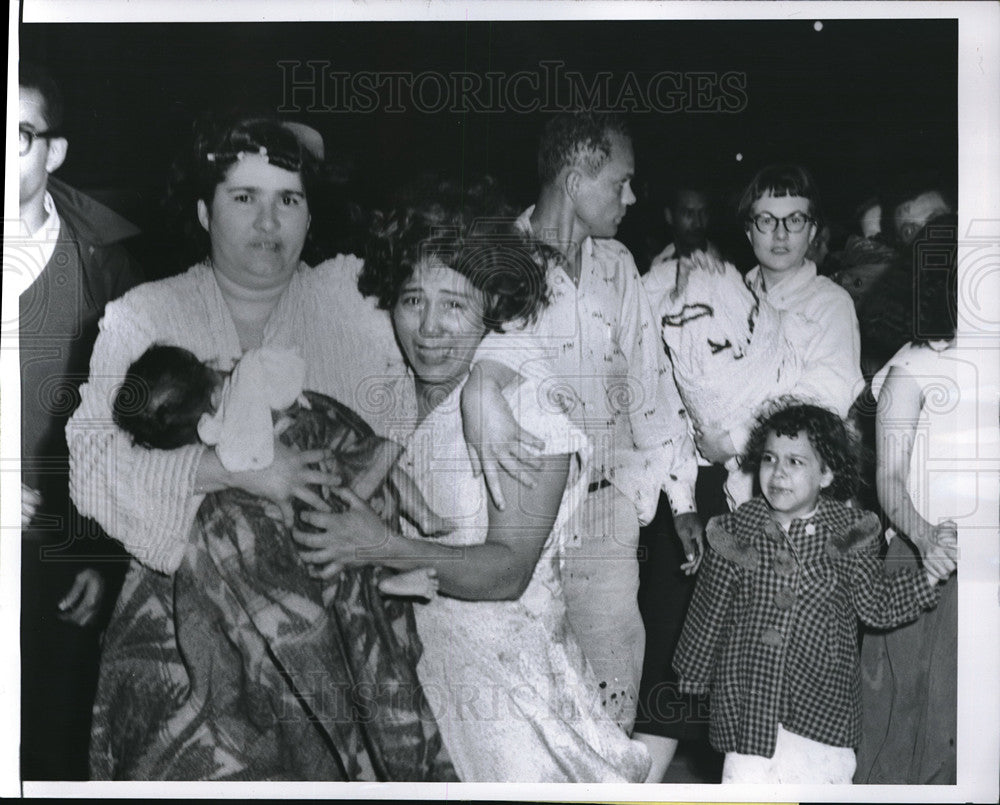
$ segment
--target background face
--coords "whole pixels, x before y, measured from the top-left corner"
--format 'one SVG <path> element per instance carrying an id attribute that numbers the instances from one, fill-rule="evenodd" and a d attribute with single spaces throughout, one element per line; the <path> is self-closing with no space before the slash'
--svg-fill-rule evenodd
<path id="1" fill-rule="evenodd" d="M 580 191 L 576 203 L 577 215 L 586 227 L 589 234 L 595 237 L 614 237 L 629 207 L 636 200 L 631 188 L 631 179 L 634 173 L 634 157 L 631 143 L 620 135 L 612 132 L 610 139 L 612 145 L 610 155 L 595 177 L 584 176 L 579 185 Z"/>
<path id="2" fill-rule="evenodd" d="M 217 185 L 210 208 L 199 201 L 199 216 L 211 239 L 211 252 L 214 269 L 239 286 L 251 289 L 265 289 L 279 287 L 287 283 L 298 266 L 309 223 L 309 212 L 300 175 L 269 164 L 258 156 L 248 156 L 234 164 L 221 184 Z"/>
<path id="3" fill-rule="evenodd" d="M 677 193 L 677 198 L 671 209 L 671 224 L 675 243 L 681 244 L 689 249 L 698 248 L 704 248 L 709 220 L 709 205 L 708 200 L 704 193 L 693 190 L 682 190 Z"/>
<path id="4" fill-rule="evenodd" d="M 802 266 L 811 242 L 816 232 L 816 223 L 809 223 L 802 231 L 795 233 L 788 232 L 780 220 L 772 233 L 761 233 L 753 223 L 749 223 L 748 236 L 755 255 L 761 267 L 771 272 L 783 272 L 790 271 Z M 808 199 L 797 196 L 776 196 L 766 195 L 754 202 L 750 211 L 750 219 L 762 214 L 768 214 L 778 219 L 782 219 L 797 212 L 808 215 L 810 207 Z"/>
<path id="5" fill-rule="evenodd" d="M 934 217 L 952 212 L 951 208 L 938 192 L 933 191 L 921 194 L 909 201 L 898 206 L 894 213 L 894 224 L 897 238 L 904 244 L 911 244 L 925 224 Z"/>
<path id="6" fill-rule="evenodd" d="M 19 157 L 19 195 L 21 204 L 25 204 L 45 191 L 48 176 L 47 166 L 50 144 L 48 140 L 43 138 L 35 138 L 28 153 Z M 36 90 L 21 88 L 19 92 L 19 124 L 34 131 L 44 132 L 49 128 L 43 114 L 44 104 L 42 97 Z"/>
<path id="7" fill-rule="evenodd" d="M 793 519 L 808 515 L 816 505 L 821 489 L 829 485 L 833 479 L 830 471 L 824 466 L 804 431 L 793 438 L 771 432 L 764 445 L 759 472 L 760 487 L 766 499 L 778 516 L 779 522 L 788 523 Z"/>
<path id="8" fill-rule="evenodd" d="M 441 386 L 448 392 L 467 374 L 472 357 L 485 333 L 482 295 L 465 276 L 434 259 L 421 261 L 401 289 L 392 316 L 397 339 L 410 365 L 420 382 L 429 386 Z"/>

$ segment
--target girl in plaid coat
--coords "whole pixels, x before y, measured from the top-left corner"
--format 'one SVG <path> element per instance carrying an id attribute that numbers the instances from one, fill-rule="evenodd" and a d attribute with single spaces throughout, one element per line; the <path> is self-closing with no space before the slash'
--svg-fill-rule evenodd
<path id="1" fill-rule="evenodd" d="M 858 619 L 876 628 L 887 628 L 913 620 L 937 603 L 941 577 L 924 568 L 888 577 L 879 558 L 881 528 L 876 516 L 847 504 L 857 485 L 857 454 L 853 440 L 838 415 L 816 406 L 793 403 L 765 416 L 751 435 L 744 463 L 758 477 L 760 494 L 733 512 L 711 520 L 706 531 L 709 547 L 673 662 L 684 690 L 711 694 L 710 743 L 725 756 L 722 782 L 811 783 L 850 783 L 855 769 L 855 751 L 860 735 Z M 942 538 L 937 572 L 954 570 L 957 534 Z"/>

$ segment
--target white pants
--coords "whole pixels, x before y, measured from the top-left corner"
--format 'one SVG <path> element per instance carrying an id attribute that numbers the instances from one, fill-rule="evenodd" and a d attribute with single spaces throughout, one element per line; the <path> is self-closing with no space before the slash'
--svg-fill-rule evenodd
<path id="1" fill-rule="evenodd" d="M 626 732 L 630 732 L 634 723 L 645 645 L 645 633 L 637 602 L 638 582 L 637 552 L 639 529 L 635 506 L 611 485 L 588 494 L 576 520 L 571 526 L 572 536 L 565 550 L 562 577 L 567 606 L 567 615 L 583 652 L 598 678 L 599 690 L 606 711 Z"/>
<path id="2" fill-rule="evenodd" d="M 820 783 L 851 784 L 856 766 L 856 757 L 853 748 L 832 746 L 809 739 L 786 730 L 779 724 L 774 756 L 770 758 L 760 756 L 729 752 L 725 755 L 722 777 L 722 783 L 816 784 Z"/>

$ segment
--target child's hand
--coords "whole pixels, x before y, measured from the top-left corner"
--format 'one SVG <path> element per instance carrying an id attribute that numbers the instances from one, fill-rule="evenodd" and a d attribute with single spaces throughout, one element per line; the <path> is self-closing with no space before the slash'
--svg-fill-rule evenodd
<path id="1" fill-rule="evenodd" d="M 954 521 L 946 520 L 933 527 L 928 541 L 923 545 L 922 559 L 930 584 L 945 580 L 956 570 L 958 550 L 957 539 L 957 525 Z"/>
<path id="2" fill-rule="evenodd" d="M 469 448 L 469 456 L 477 475 L 481 472 L 490 494 L 498 509 L 505 509 L 505 501 L 500 487 L 499 469 L 530 488 L 534 486 L 534 482 L 524 476 L 523 471 L 540 469 L 538 453 L 544 446 L 543 442 L 520 427 L 515 420 L 498 384 L 482 375 L 481 368 L 477 364 L 461 394 L 461 402 L 464 434 Z"/>
<path id="3" fill-rule="evenodd" d="M 436 568 L 421 568 L 416 570 L 388 575 L 379 580 L 378 587 L 380 592 L 389 596 L 409 598 L 414 597 L 429 601 L 436 597 L 439 587 Z"/>
<path id="4" fill-rule="evenodd" d="M 455 531 L 455 523 L 450 520 L 435 513 L 430 507 L 412 478 L 400 467 L 396 464 L 390 474 L 390 479 L 398 494 L 400 512 L 417 527 L 424 536 L 439 537 Z"/>
<path id="5" fill-rule="evenodd" d="M 334 493 L 349 506 L 344 512 L 304 511 L 301 516 L 308 523 L 322 530 L 318 534 L 295 529 L 291 534 L 300 547 L 299 552 L 304 562 L 313 566 L 311 573 L 314 577 L 326 579 L 331 578 L 347 566 L 355 565 L 378 564 L 378 558 L 393 536 L 389 528 L 368 505 L 349 489 L 340 486 Z"/>

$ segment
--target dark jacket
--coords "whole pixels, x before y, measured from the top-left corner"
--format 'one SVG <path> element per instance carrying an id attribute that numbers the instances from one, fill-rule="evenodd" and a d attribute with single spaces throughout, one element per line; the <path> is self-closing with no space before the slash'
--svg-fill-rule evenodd
<path id="1" fill-rule="evenodd" d="M 58 240 L 49 261 L 31 286 L 20 295 L 19 344 L 22 391 L 22 481 L 42 492 L 43 504 L 31 526 L 34 538 L 50 544 L 55 540 L 69 548 L 72 538 L 84 536 L 79 530 L 93 531 L 94 524 L 84 524 L 68 499 L 68 452 L 64 431 L 67 421 L 79 402 L 78 388 L 88 375 L 90 356 L 105 305 L 141 281 L 138 268 L 121 243 L 140 231 L 118 214 L 51 176 L 48 184 L 60 221 Z M 76 544 L 73 550 L 87 554 L 86 545 Z"/>
<path id="2" fill-rule="evenodd" d="M 928 584 L 923 569 L 887 577 L 879 554 L 881 528 L 875 515 L 823 497 L 814 517 L 793 522 L 788 534 L 774 520 L 765 499 L 756 497 L 734 512 L 710 520 L 707 530 L 709 547 L 673 662 L 683 690 L 710 693 L 710 742 L 719 751 L 773 757 L 778 723 L 790 731 L 831 746 L 856 747 L 860 738 L 860 691 L 857 618 L 876 628 L 887 628 L 915 619 L 923 609 L 935 606 L 941 590 Z"/>

